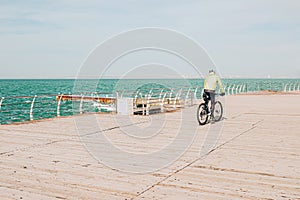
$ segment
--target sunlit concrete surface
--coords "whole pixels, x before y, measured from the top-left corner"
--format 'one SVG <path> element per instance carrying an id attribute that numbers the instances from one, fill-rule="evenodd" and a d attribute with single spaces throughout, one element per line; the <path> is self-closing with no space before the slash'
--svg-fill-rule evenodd
<path id="1" fill-rule="evenodd" d="M 102 114 L 94 115 L 100 125 L 100 132 L 94 133 L 93 127 L 87 122 L 84 128 L 85 134 L 104 134 L 112 144 L 127 152 L 147 154 L 158 150 L 169 144 L 175 136 L 182 120 L 182 112 L 185 112 L 184 126 L 187 132 L 196 131 L 196 137 L 191 141 L 191 145 L 181 157 L 164 168 L 148 173 L 128 173 L 106 166 L 92 156 L 78 136 L 78 131 L 73 117 L 59 118 L 30 123 L 0 126 L 0 172 L 0 199 L 198 199 L 275 199 L 300 199 L 300 94 L 283 95 L 273 94 L 271 95 L 245 95 L 229 96 L 222 100 L 225 108 L 225 119 L 221 122 L 199 126 L 196 117 L 196 106 L 170 113 L 147 116 L 131 116 L 129 124 L 119 123 L 115 114 Z M 141 130 L 160 120 L 164 120 L 164 125 L 158 134 L 142 141 L 124 134 L 124 130 L 136 130 L 129 127 L 139 126 Z M 222 125 L 220 133 L 209 150 L 201 154 L 205 142 L 214 126 Z M 173 155 L 161 155 L 162 160 Z M 80 116 L 83 120 L 87 115 Z M 108 157 L 109 152 L 105 152 Z"/>

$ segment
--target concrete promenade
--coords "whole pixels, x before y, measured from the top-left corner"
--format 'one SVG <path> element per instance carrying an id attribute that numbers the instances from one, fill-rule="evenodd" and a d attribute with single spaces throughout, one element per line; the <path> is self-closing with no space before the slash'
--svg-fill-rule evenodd
<path id="1" fill-rule="evenodd" d="M 183 109 L 185 113 L 185 125 L 186 131 L 195 130 L 197 134 L 191 145 L 180 158 L 166 167 L 155 172 L 138 174 L 123 172 L 104 165 L 91 155 L 80 140 L 73 117 L 57 118 L 30 123 L 0 126 L 0 199 L 136 199 L 213 199 L 258 199 L 273 200 L 287 199 L 300 200 L 300 94 L 245 95 L 228 96 L 224 98 L 225 111 L 224 120 L 213 125 L 199 126 L 196 117 L 196 106 Z M 170 113 L 145 116 L 131 116 L 132 124 L 117 124 L 115 114 L 100 114 L 94 115 L 101 126 L 101 132 L 96 134 L 103 134 L 116 146 L 128 152 L 150 153 L 160 149 L 169 144 L 178 129 L 182 116 L 180 111 Z M 155 135 L 145 142 L 123 134 L 125 127 L 138 126 L 142 129 L 164 119 L 164 125 L 159 134 Z M 200 155 L 200 150 L 212 127 L 219 125 L 223 122 L 223 126 L 215 146 L 204 155 Z M 92 127 L 87 123 L 85 130 L 87 134 L 94 134 Z M 171 155 L 161 155 L 162 160 Z M 110 152 L 105 152 L 108 157 Z"/>

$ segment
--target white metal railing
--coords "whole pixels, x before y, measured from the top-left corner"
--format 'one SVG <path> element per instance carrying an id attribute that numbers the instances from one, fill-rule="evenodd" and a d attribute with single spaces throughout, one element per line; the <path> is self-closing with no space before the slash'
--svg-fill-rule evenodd
<path id="1" fill-rule="evenodd" d="M 155 112 L 164 112 L 178 109 L 198 104 L 202 97 L 201 93 L 204 89 L 201 87 L 185 87 L 181 88 L 174 88 L 168 89 L 156 88 L 152 88 L 148 91 L 144 90 L 132 91 L 118 91 L 114 93 L 88 93 L 90 97 L 100 98 L 100 96 L 104 96 L 103 98 L 109 98 L 109 96 L 115 98 L 115 102 L 109 104 L 108 106 L 112 107 L 114 111 L 117 111 L 117 103 L 118 99 L 127 97 L 133 99 L 133 112 L 136 113 L 140 112 L 143 115 L 149 115 Z M 49 117 L 59 117 L 62 115 L 71 115 L 76 112 L 77 113 L 82 114 L 86 112 L 98 112 L 94 110 L 88 111 L 88 106 L 92 107 L 85 98 L 87 94 L 83 93 L 77 96 L 78 97 L 76 107 L 72 106 L 63 98 L 64 94 L 52 95 L 38 95 L 30 96 L 4 97 L 0 98 L 0 112 L 1 116 L 7 116 L 12 118 L 16 118 L 20 115 L 28 120 L 32 120 L 42 118 L 41 112 L 50 113 Z M 250 92 L 255 92 L 267 88 L 272 90 L 273 85 L 267 85 L 259 84 L 249 87 L 248 83 L 244 83 L 225 85 L 224 88 L 226 95 L 235 95 Z M 295 92 L 300 91 L 300 82 L 286 82 L 280 84 L 281 91 L 286 92 Z M 103 105 L 99 103 L 96 107 L 98 111 L 102 109 Z M 130 96 L 127 94 L 133 94 Z"/>

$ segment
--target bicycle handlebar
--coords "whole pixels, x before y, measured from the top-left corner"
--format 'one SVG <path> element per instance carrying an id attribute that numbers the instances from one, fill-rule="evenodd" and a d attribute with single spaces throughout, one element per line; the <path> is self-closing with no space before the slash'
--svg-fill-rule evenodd
<path id="1" fill-rule="evenodd" d="M 225 96 L 225 93 L 215 93 L 215 96 Z"/>

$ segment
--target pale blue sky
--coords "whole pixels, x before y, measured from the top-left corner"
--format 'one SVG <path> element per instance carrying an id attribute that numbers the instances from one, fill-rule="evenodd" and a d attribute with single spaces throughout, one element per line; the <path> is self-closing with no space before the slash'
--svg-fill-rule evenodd
<path id="1" fill-rule="evenodd" d="M 281 77 L 300 78 L 300 1 L 296 0 L 209 0 L 189 0 L 185 1 L 171 0 L 162 1 L 158 0 L 147 1 L 135 0 L 120 1 L 66 0 L 0 0 L 0 78 L 68 78 L 75 77 L 81 64 L 88 55 L 97 45 L 113 35 L 126 30 L 141 27 L 161 27 L 176 30 L 191 37 L 204 46 L 221 71 L 223 76 L 230 77 Z"/>

